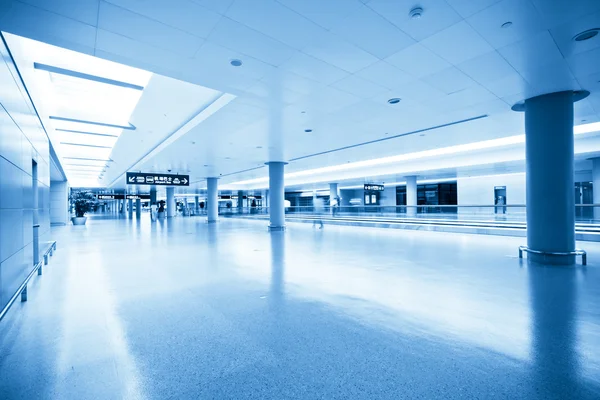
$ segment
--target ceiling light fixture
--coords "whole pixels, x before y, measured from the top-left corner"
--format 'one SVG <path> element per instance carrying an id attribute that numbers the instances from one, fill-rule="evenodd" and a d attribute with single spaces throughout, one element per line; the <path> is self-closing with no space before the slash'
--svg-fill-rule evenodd
<path id="1" fill-rule="evenodd" d="M 310 129 L 305 129 L 304 132 L 306 133 L 310 133 L 314 130 Z"/>
<path id="2" fill-rule="evenodd" d="M 402 100 L 399 98 L 392 98 L 388 100 L 388 103 L 391 104 L 397 104 Z"/>
<path id="3" fill-rule="evenodd" d="M 411 9 L 409 13 L 410 18 L 413 19 L 420 19 L 422 16 L 424 10 L 420 7 L 416 7 L 412 9 Z"/>
<path id="4" fill-rule="evenodd" d="M 243 62 L 241 60 L 237 59 L 232 59 L 230 62 L 231 65 L 235 67 L 239 67 L 242 66 Z"/>
<path id="5" fill-rule="evenodd" d="M 577 42 L 585 41 L 597 36 L 600 31 L 600 28 L 594 28 L 582 32 L 578 34 L 573 37 L 573 40 Z"/>
<path id="6" fill-rule="evenodd" d="M 501 26 L 501 28 L 508 28 L 512 26 L 514 24 L 510 21 L 508 21 L 504 23 Z"/>

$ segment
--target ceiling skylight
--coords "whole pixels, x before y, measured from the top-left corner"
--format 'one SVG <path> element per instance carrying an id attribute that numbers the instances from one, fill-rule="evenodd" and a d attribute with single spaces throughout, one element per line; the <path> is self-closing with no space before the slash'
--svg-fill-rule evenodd
<path id="1" fill-rule="evenodd" d="M 18 51 L 22 59 L 18 65 L 34 101 L 36 107 L 72 187 L 80 186 L 89 187 L 100 185 L 99 179 L 109 163 L 112 150 L 122 133 L 136 130 L 130 119 L 151 77 L 152 73 L 13 35 L 7 35 L 10 48 Z"/>

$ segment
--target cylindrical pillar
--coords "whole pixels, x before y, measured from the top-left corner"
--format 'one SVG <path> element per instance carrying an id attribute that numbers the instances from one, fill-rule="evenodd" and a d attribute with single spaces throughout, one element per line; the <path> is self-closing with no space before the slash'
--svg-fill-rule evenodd
<path id="1" fill-rule="evenodd" d="M 199 196 L 195 196 L 195 204 L 194 206 L 195 212 L 194 212 L 196 215 L 199 214 Z"/>
<path id="2" fill-rule="evenodd" d="M 128 218 L 131 219 L 133 218 L 133 201 L 132 199 L 128 199 Z"/>
<path id="3" fill-rule="evenodd" d="M 207 196 L 206 200 L 207 216 L 207 223 L 213 223 L 217 222 L 218 218 L 218 178 L 212 177 L 207 179 Z"/>
<path id="4" fill-rule="evenodd" d="M 575 251 L 574 167 L 573 96 L 571 90 L 543 95 L 525 100 L 526 162 L 527 242 L 529 249 L 549 253 L 560 253 Z M 574 256 L 570 255 L 535 254 L 530 252 L 527 257 L 533 261 L 556 264 L 574 264 Z"/>
<path id="5" fill-rule="evenodd" d="M 237 209 L 238 214 L 242 214 L 243 212 L 243 198 L 244 192 L 240 190 L 238 190 L 237 195 Z"/>
<path id="6" fill-rule="evenodd" d="M 269 230 L 285 230 L 285 199 L 284 176 L 284 168 L 285 162 L 268 162 L 269 170 L 269 213 L 270 221 Z"/>
<path id="7" fill-rule="evenodd" d="M 155 187 L 152 187 L 150 190 L 150 205 L 157 203 L 157 192 Z"/>
<path id="8" fill-rule="evenodd" d="M 167 207 L 166 212 L 167 218 L 171 218 L 171 217 L 175 216 L 175 211 L 176 207 L 174 195 L 174 187 L 167 187 L 166 190 L 166 198 L 167 196 L 166 202 Z"/>
<path id="9" fill-rule="evenodd" d="M 141 203 L 141 199 L 137 198 L 139 199 L 136 199 L 136 218 L 139 220 L 141 217 L 141 207 L 142 209 Z"/>
<path id="10" fill-rule="evenodd" d="M 414 217 L 417 213 L 417 176 L 406 176 L 406 195 L 407 215 Z"/>
<path id="11" fill-rule="evenodd" d="M 333 205 L 337 200 L 339 192 L 338 191 L 338 183 L 331 183 L 329 184 L 330 190 L 330 205 Z"/>
<path id="12" fill-rule="evenodd" d="M 593 204 L 600 204 L 600 158 L 595 158 L 591 161 L 593 161 L 592 177 L 593 182 L 593 198 L 592 200 Z M 600 220 L 600 207 L 594 207 L 593 210 L 594 220 Z"/>

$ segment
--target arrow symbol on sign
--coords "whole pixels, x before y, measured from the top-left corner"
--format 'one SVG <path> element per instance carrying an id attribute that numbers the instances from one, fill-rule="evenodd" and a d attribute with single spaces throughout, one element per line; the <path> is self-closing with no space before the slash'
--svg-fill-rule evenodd
<path id="1" fill-rule="evenodd" d="M 129 177 L 129 182 L 131 183 L 135 181 L 135 177 Z"/>
<path id="2" fill-rule="evenodd" d="M 185 178 L 182 179 L 183 184 L 187 184 L 188 180 Z"/>

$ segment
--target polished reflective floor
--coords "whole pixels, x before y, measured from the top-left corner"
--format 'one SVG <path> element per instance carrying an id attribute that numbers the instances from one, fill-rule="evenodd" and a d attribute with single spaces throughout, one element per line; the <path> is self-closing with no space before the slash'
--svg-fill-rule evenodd
<path id="1" fill-rule="evenodd" d="M 561 399 L 600 399 L 600 243 L 580 243 L 589 253 L 588 267 L 547 267 L 531 265 L 517 258 L 517 248 L 525 239 L 325 225 L 323 230 L 292 222 L 285 233 L 267 233 L 265 221 L 227 219 L 210 226 L 201 218 L 176 218 L 151 224 L 146 213 L 141 221 L 122 219 L 90 219 L 87 226 L 53 228 L 58 248 L 43 276 L 31 280 L 28 303 L 17 303 L 0 324 L 0 399 L 353 399 L 452 398 Z"/>

